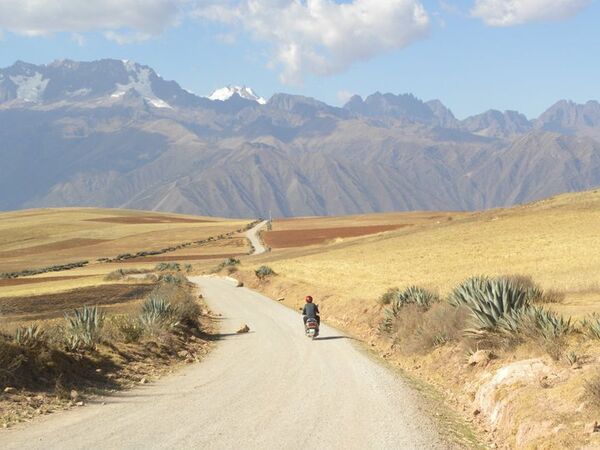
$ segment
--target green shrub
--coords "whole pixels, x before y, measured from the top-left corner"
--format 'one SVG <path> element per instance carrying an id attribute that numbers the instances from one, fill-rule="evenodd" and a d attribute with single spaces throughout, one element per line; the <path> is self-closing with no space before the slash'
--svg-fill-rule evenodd
<path id="1" fill-rule="evenodd" d="M 255 270 L 255 275 L 261 280 L 265 279 L 265 278 L 276 275 L 276 273 L 268 266 L 264 265 Z"/>
<path id="2" fill-rule="evenodd" d="M 528 307 L 530 300 L 531 292 L 506 278 L 473 277 L 467 280 L 454 289 L 449 296 L 449 303 L 455 306 L 463 306 L 469 309 L 474 320 L 476 328 L 480 330 L 493 330 L 501 318 L 510 313 Z"/>
<path id="3" fill-rule="evenodd" d="M 190 263 L 184 265 L 184 268 L 187 273 L 190 273 L 193 269 L 193 268 L 192 264 L 188 264 Z"/>
<path id="4" fill-rule="evenodd" d="M 169 263 L 163 262 L 156 265 L 155 268 L 156 271 L 172 271 L 177 272 L 181 271 L 181 267 L 179 263 L 173 262 Z"/>
<path id="5" fill-rule="evenodd" d="M 118 337 L 126 343 L 134 343 L 139 341 L 143 335 L 144 331 L 144 328 L 140 320 L 127 315 L 119 315 L 111 317 L 110 321 L 111 325 L 118 331 L 119 335 Z"/>
<path id="6" fill-rule="evenodd" d="M 69 349 L 73 351 L 78 350 L 94 350 L 101 340 L 102 334 L 102 329 L 104 321 L 104 313 L 99 310 L 96 306 L 92 307 L 84 306 L 83 308 L 74 310 L 73 314 L 65 316 L 67 323 L 67 344 Z"/>
<path id="7" fill-rule="evenodd" d="M 241 264 L 240 260 L 235 258 L 230 257 L 223 261 L 218 265 L 215 267 L 214 272 L 218 272 L 226 268 L 227 268 L 228 272 L 231 273 L 236 270 L 237 270 L 237 266 Z"/>
<path id="8" fill-rule="evenodd" d="M 45 338 L 44 331 L 37 325 L 34 324 L 26 327 L 19 327 L 16 331 L 14 337 L 14 342 L 18 345 L 32 348 L 37 347 L 41 345 L 45 342 Z"/>
<path id="9" fill-rule="evenodd" d="M 167 273 L 165 274 L 161 274 L 158 279 L 159 282 L 169 284 L 180 285 L 184 285 L 187 281 L 186 277 L 180 274 L 175 274 Z"/>

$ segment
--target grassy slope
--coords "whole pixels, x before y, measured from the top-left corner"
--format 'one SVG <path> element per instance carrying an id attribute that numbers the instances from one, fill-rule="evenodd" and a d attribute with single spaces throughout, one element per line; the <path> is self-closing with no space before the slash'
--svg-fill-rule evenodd
<path id="1" fill-rule="evenodd" d="M 155 249 L 194 239 L 200 239 L 236 229 L 246 224 L 248 220 L 232 220 L 139 211 L 81 208 L 67 208 L 18 211 L 0 214 L 0 272 L 67 262 L 79 259 L 88 259 L 115 256 L 120 253 L 149 249 Z M 149 217 L 156 222 L 148 222 Z"/>
<path id="2" fill-rule="evenodd" d="M 566 292 L 566 301 L 559 307 L 563 312 L 577 316 L 600 309 L 600 285 L 597 276 L 600 270 L 600 190 L 578 194 L 569 194 L 533 204 L 510 209 L 489 211 L 449 221 L 431 221 L 406 229 L 324 247 L 321 251 L 303 255 L 304 250 L 275 253 L 267 257 L 275 271 L 294 282 L 311 285 L 340 299 L 345 304 L 358 300 L 372 304 L 388 287 L 421 284 L 445 293 L 464 278 L 477 274 L 529 274 L 546 289 L 556 289 Z"/>
<path id="3" fill-rule="evenodd" d="M 115 269 L 131 267 L 140 268 L 153 268 L 156 264 L 156 258 L 131 260 L 123 263 L 95 264 L 95 259 L 103 257 L 113 257 L 119 254 L 148 250 L 154 250 L 237 230 L 245 226 L 250 220 L 235 220 L 128 210 L 85 208 L 64 208 L 60 209 L 42 209 L 0 213 L 0 272 L 36 268 L 82 260 L 90 260 L 90 266 L 63 272 L 51 272 L 35 276 L 49 281 L 14 285 L 10 280 L 0 280 L 0 297 L 37 295 L 105 284 L 104 276 Z M 246 253 L 249 245 L 242 239 L 219 240 L 199 247 L 195 246 L 164 254 L 167 258 L 182 257 L 182 263 L 197 263 L 190 255 L 206 256 L 233 253 Z"/>

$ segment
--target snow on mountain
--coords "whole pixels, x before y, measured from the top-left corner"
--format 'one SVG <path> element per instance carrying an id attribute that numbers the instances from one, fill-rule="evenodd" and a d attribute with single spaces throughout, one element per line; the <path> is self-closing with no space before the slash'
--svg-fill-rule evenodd
<path id="1" fill-rule="evenodd" d="M 152 105 L 157 108 L 167 108 L 174 109 L 168 103 L 156 96 L 152 88 L 151 76 L 152 72 L 149 68 L 141 66 L 128 60 L 121 60 L 128 74 L 129 82 L 125 84 L 121 84 L 117 83 L 117 88 L 111 96 L 114 98 L 122 97 L 125 93 L 131 89 L 135 90 L 139 94 Z"/>
<path id="2" fill-rule="evenodd" d="M 245 99 L 255 101 L 262 105 L 266 104 L 266 100 L 263 98 L 256 95 L 252 89 L 247 87 L 233 86 L 228 86 L 215 90 L 208 98 L 214 101 L 214 100 L 225 101 L 229 99 L 236 94 Z"/>
<path id="3" fill-rule="evenodd" d="M 44 78 L 42 74 L 37 72 L 26 76 L 21 75 L 9 77 L 16 86 L 17 90 L 17 99 L 23 101 L 36 103 L 40 101 L 45 90 L 49 80 Z"/>

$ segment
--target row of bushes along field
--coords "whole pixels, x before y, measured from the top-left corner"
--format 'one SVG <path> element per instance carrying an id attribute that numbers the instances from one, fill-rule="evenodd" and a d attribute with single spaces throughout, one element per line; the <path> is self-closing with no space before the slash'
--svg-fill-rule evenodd
<path id="1" fill-rule="evenodd" d="M 31 276 L 45 273 L 63 271 L 69 270 L 86 266 L 90 261 L 78 261 L 78 262 L 56 265 L 49 266 L 41 268 L 33 269 L 27 269 L 22 271 L 14 272 L 8 272 L 0 273 L 0 279 L 11 279 L 20 277 L 25 276 Z"/>
<path id="2" fill-rule="evenodd" d="M 144 257 L 159 255 L 190 247 L 194 245 L 201 245 L 230 237 L 238 233 L 241 233 L 248 230 L 261 221 L 262 220 L 256 220 L 237 230 L 199 240 L 181 243 L 173 246 L 155 250 L 145 250 L 134 253 L 124 253 L 112 258 L 101 258 L 97 259 L 97 262 L 115 262 Z"/>

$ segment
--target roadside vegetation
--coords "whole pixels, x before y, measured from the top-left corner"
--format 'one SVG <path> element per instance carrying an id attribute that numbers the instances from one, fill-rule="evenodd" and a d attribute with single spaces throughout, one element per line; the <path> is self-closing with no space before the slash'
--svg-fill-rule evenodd
<path id="1" fill-rule="evenodd" d="M 141 303 L 138 310 L 128 314 L 109 314 L 101 306 L 85 305 L 66 314 L 63 319 L 34 323 L 0 331 L 0 427 L 50 412 L 54 409 L 82 405 L 86 396 L 95 393 L 98 389 L 111 390 L 146 382 L 171 368 L 174 361 L 194 361 L 207 351 L 209 324 L 197 299 L 192 286 L 180 272 L 163 273 L 153 289 Z"/>
<path id="2" fill-rule="evenodd" d="M 218 273 L 224 270 L 229 274 L 232 274 L 238 271 L 238 266 L 240 266 L 241 262 L 239 259 L 230 257 L 226 259 L 214 268 L 213 273 Z"/>
<path id="3" fill-rule="evenodd" d="M 525 277 L 491 277 L 478 276 L 467 279 L 452 290 L 445 300 L 436 294 L 420 287 L 414 286 L 401 290 L 396 288 L 389 290 L 380 297 L 380 304 L 384 305 L 383 317 L 379 328 L 385 336 L 394 341 L 403 353 L 426 352 L 451 342 L 459 342 L 467 349 L 509 350 L 525 344 L 537 346 L 556 361 L 564 357 L 569 338 L 589 335 L 594 328 L 594 322 L 590 320 L 577 324 L 540 305 L 549 303 L 548 295 L 530 279 Z M 552 298 L 558 297 L 552 293 Z"/>
<path id="4" fill-rule="evenodd" d="M 271 267 L 264 265 L 259 267 L 259 268 L 255 270 L 255 275 L 258 279 L 262 281 L 270 277 L 277 275 Z"/>

